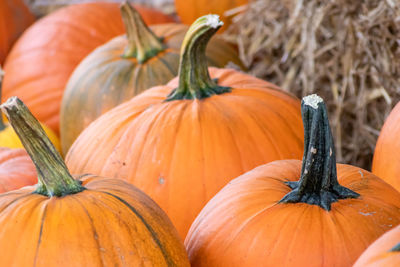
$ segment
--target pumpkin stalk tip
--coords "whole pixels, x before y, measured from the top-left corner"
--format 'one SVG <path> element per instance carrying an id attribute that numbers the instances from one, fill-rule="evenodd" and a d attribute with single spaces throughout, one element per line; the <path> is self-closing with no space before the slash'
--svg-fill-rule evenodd
<path id="1" fill-rule="evenodd" d="M 280 200 L 280 203 L 296 203 L 300 202 L 319 206 L 328 211 L 331 209 L 331 204 L 341 199 L 352 198 L 358 198 L 359 194 L 339 184 L 337 178 L 336 161 L 334 144 L 324 101 L 318 95 L 311 95 L 303 98 L 301 106 L 301 110 L 304 128 L 304 151 L 300 181 L 294 182 L 288 182 L 287 184 L 292 190 Z"/>
<path id="2" fill-rule="evenodd" d="M 157 37 L 144 22 L 141 16 L 135 8 L 128 1 L 124 1 L 121 5 L 120 9 L 121 11 L 123 21 L 125 25 L 128 43 L 122 56 L 124 58 L 136 58 L 139 63 L 142 64 L 162 51 L 166 49 L 163 43 L 161 38 Z"/>
<path id="3" fill-rule="evenodd" d="M 182 43 L 180 55 L 179 72 L 178 70 L 179 83 L 178 88 L 174 89 L 168 96 L 166 101 L 189 99 L 201 99 L 209 97 L 216 94 L 220 94 L 231 91 L 230 87 L 219 86 L 215 80 L 212 80 L 209 74 L 206 53 L 206 47 L 210 39 L 223 24 L 218 15 L 210 14 L 199 18 L 191 25 L 186 34 Z"/>
<path id="4" fill-rule="evenodd" d="M 31 158 L 36 168 L 38 176 L 38 184 L 35 192 L 41 194 L 48 196 L 62 196 L 77 193 L 84 190 L 79 181 L 74 179 L 69 172 L 63 160 L 45 133 L 40 124 L 20 99 L 16 97 L 11 97 L 4 103 L 0 107 L 9 120 L 10 123 L 19 137 L 25 149 Z"/>

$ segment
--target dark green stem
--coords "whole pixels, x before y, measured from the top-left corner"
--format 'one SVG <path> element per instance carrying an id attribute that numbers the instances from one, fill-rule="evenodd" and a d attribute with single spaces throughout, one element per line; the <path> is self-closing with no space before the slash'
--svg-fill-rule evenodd
<path id="1" fill-rule="evenodd" d="M 2 94 L 2 85 L 4 74 L 4 72 L 0 66 L 0 100 L 1 102 Z M 0 112 L 0 131 L 4 130 L 6 128 L 6 124 L 5 126 L 3 119 L 3 116 Z"/>
<path id="2" fill-rule="evenodd" d="M 121 5 L 122 20 L 123 19 L 125 25 L 128 44 L 122 56 L 122 57 L 127 58 L 136 58 L 139 63 L 143 63 L 165 49 L 162 39 L 157 37 L 147 26 L 138 12 L 132 7 L 133 6 L 126 1 Z"/>
<path id="3" fill-rule="evenodd" d="M 356 198 L 360 195 L 339 184 L 337 178 L 336 161 L 334 144 L 327 114 L 326 106 L 321 98 L 316 95 L 311 95 L 303 98 L 301 105 L 301 109 L 304 128 L 304 151 L 301 174 L 301 179 L 297 182 L 287 182 L 288 186 L 293 190 L 282 198 L 281 203 L 297 203 L 301 202 L 313 205 L 317 205 L 328 211 L 331 209 L 331 204 L 341 199 L 352 198 Z"/>
<path id="4" fill-rule="evenodd" d="M 5 103 L 0 106 L 1 110 L 5 113 L 10 123 L 19 137 L 23 145 L 30 156 L 36 167 L 38 176 L 38 183 L 36 193 L 48 196 L 62 196 L 79 192 L 84 190 L 79 181 L 74 179 L 69 172 L 63 160 L 47 136 L 39 123 L 22 101 L 16 97 L 11 97 Z"/>
<path id="5" fill-rule="evenodd" d="M 391 249 L 390 248 L 390 252 L 400 252 L 400 243 L 399 243 L 396 245 Z"/>
<path id="6" fill-rule="evenodd" d="M 178 88 L 174 89 L 168 97 L 166 101 L 185 99 L 200 99 L 208 97 L 215 94 L 220 94 L 231 91 L 231 88 L 219 86 L 215 81 L 211 79 L 208 71 L 208 67 L 206 55 L 206 47 L 210 39 L 223 24 L 217 15 L 207 15 L 197 19 L 188 30 L 183 41 L 181 49 L 179 71 L 179 83 Z"/>

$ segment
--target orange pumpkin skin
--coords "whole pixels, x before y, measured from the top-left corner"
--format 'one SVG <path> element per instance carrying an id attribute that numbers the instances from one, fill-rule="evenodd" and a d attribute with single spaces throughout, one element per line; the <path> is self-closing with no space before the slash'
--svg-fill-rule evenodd
<path id="1" fill-rule="evenodd" d="M 0 195 L 0 248 L 3 252 L 0 261 L 0 266 L 142 266 L 148 264 L 152 266 L 189 266 L 187 255 L 176 231 L 164 212 L 148 197 L 139 190 L 121 180 L 103 178 L 92 176 L 86 176 L 82 185 L 87 189 L 78 193 L 61 197 L 49 197 L 33 193 L 35 188 L 29 187 Z"/>
<path id="2" fill-rule="evenodd" d="M 221 31 L 225 30 L 231 23 L 229 19 L 223 15 L 225 12 L 234 8 L 247 4 L 250 1 L 246 0 L 175 0 L 175 5 L 178 15 L 182 22 L 186 24 L 190 24 L 194 22 L 198 17 L 209 14 L 215 14 L 219 15 L 224 23 Z"/>
<path id="3" fill-rule="evenodd" d="M 28 185 L 32 185 L 37 183 L 37 179 L 36 170 L 30 158 L 24 149 L 15 149 L 3 147 L 0 147 L 0 193 L 2 193 L 20 188 Z"/>
<path id="4" fill-rule="evenodd" d="M 35 18 L 28 8 L 25 4 L 23 0 L 2 0 L 0 3 L 0 65 L 3 64 L 7 54 L 13 44 L 24 30 L 31 24 L 33 23 Z"/>
<path id="5" fill-rule="evenodd" d="M 73 5 L 60 9 L 43 18 L 30 27 L 21 37 L 10 52 L 4 67 L 6 74 L 3 86 L 3 101 L 12 96 L 19 96 L 38 119 L 47 125 L 58 134 L 59 130 L 59 110 L 64 89 L 69 77 L 80 61 L 94 49 L 114 37 L 125 33 L 119 10 L 119 4 L 115 3 L 94 2 L 89 3 Z M 159 12 L 146 8 L 136 7 L 148 24 L 167 22 L 172 22 L 171 18 Z"/>
<path id="6" fill-rule="evenodd" d="M 372 167 L 372 172 L 390 184 L 399 191 L 400 191 L 400 120 L 400 103 L 398 103 L 392 111 L 386 120 L 382 128 L 375 148 Z"/>
<path id="7" fill-rule="evenodd" d="M 358 259 L 354 265 L 354 267 L 373 267 L 371 266 L 380 267 L 393 267 L 400 266 L 400 226 L 398 226 L 393 229 L 389 231 L 384 234 L 367 248 L 363 253 Z"/>
<path id="8" fill-rule="evenodd" d="M 178 74 L 179 55 L 181 44 L 188 27 L 181 24 L 164 24 L 151 27 L 155 35 L 162 38 L 166 49 L 141 64 L 136 58 L 121 58 L 128 43 L 126 36 L 117 37 L 95 50 L 79 64 L 69 79 L 63 96 L 60 114 L 60 133 L 63 153 L 66 154 L 69 148 L 82 131 L 93 121 L 102 114 L 121 103 L 125 102 L 146 89 L 167 83 Z M 210 66 L 224 67 L 230 62 L 242 66 L 235 50 L 221 38 L 214 36 L 207 48 L 207 59 Z"/>
<path id="9" fill-rule="evenodd" d="M 207 204 L 195 220 L 186 238 L 185 243 L 192 266 L 293 266 L 293 262 L 297 266 L 351 266 L 359 256 L 374 240 L 400 222 L 400 194 L 376 176 L 362 169 L 348 165 L 338 164 L 338 179 L 340 184 L 353 190 L 361 195 L 361 199 L 344 199 L 332 204 L 332 209 L 328 212 L 318 206 L 303 203 L 293 204 L 277 204 L 291 190 L 284 182 L 299 180 L 301 170 L 301 161 L 291 160 L 273 162 L 256 168 L 232 181 Z"/>
<path id="10" fill-rule="evenodd" d="M 129 101 L 120 105 L 101 116 L 85 129 L 72 146 L 66 157 L 66 162 L 72 173 L 91 173 L 111 177 L 123 177 L 152 197 L 167 213 L 183 239 L 197 214 L 212 196 L 234 177 L 263 163 L 286 158 L 301 158 L 303 142 L 302 128 L 298 99 L 281 91 L 275 86 L 269 83 L 231 69 L 208 68 L 212 79 L 218 79 L 218 85 L 231 87 L 233 91 L 199 100 L 178 100 L 165 102 L 166 97 L 178 84 L 178 79 L 174 79 L 165 86 L 160 86 L 147 90 Z"/>

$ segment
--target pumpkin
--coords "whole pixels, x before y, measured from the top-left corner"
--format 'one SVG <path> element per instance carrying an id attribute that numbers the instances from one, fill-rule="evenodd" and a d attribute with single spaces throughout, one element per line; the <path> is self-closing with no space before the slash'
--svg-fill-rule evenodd
<path id="1" fill-rule="evenodd" d="M 250 0 L 188 0 L 175 0 L 175 5 L 176 11 L 179 17 L 183 23 L 188 24 L 192 23 L 199 17 L 210 13 L 215 14 L 222 16 L 222 21 L 226 22 L 222 30 L 225 30 L 231 23 L 230 18 L 225 16 L 225 12 L 230 10 L 247 4 Z"/>
<path id="2" fill-rule="evenodd" d="M 139 14 L 129 3 L 125 2 L 121 7 L 122 16 L 127 30 L 127 35 L 117 37 L 98 48 L 82 61 L 73 73 L 67 84 L 63 97 L 60 113 L 60 135 L 64 155 L 83 129 L 99 116 L 117 105 L 130 99 L 139 93 L 153 86 L 165 84 L 178 74 L 179 58 L 179 50 L 183 39 L 188 27 L 181 24 L 170 24 L 156 25 L 150 29 L 145 24 Z M 213 38 L 208 47 L 207 56 L 209 64 L 219 67 L 223 67 L 232 62 L 241 67 L 241 64 L 236 52 L 231 46 L 220 38 Z"/>
<path id="3" fill-rule="evenodd" d="M 371 266 L 379 267 L 377 266 L 386 267 L 393 267 L 400 266 L 400 226 L 398 226 L 384 234 L 378 239 L 369 246 L 358 259 L 354 265 L 354 267 L 365 267 Z"/>
<path id="4" fill-rule="evenodd" d="M 59 135 L 59 112 L 64 89 L 70 75 L 83 58 L 98 46 L 123 33 L 124 28 L 119 11 L 119 3 L 94 2 L 68 6 L 60 9 L 50 14 L 38 21 L 25 32 L 14 46 L 7 58 L 4 69 L 7 74 L 4 81 L 3 101 L 12 96 L 17 96 L 21 98 L 41 122 L 46 124 Z M 147 23 L 159 23 L 173 21 L 170 17 L 148 8 L 136 7 Z"/>
<path id="5" fill-rule="evenodd" d="M 28 187 L 0 195 L 0 248 L 2 252 L 0 259 L 0 266 L 189 266 L 187 255 L 176 230 L 164 212 L 143 192 L 121 180 L 107 178 L 94 175 L 80 175 L 78 181 L 72 177 L 61 157 L 52 145 L 37 121 L 22 102 L 14 96 L 1 106 L 36 166 L 39 182 L 36 187 Z"/>
<path id="6" fill-rule="evenodd" d="M 232 69 L 207 68 L 205 50 L 208 41 L 221 25 L 217 15 L 208 15 L 200 18 L 189 28 L 182 45 L 179 76 L 166 85 L 154 87 L 105 113 L 86 128 L 71 147 L 66 157 L 66 162 L 73 173 L 89 172 L 110 177 L 122 177 L 148 194 L 166 211 L 183 239 L 196 215 L 212 196 L 234 177 L 260 164 L 278 159 L 289 158 L 301 158 L 302 150 L 302 129 L 300 111 L 300 100 L 280 90 L 277 86 Z"/>
<path id="7" fill-rule="evenodd" d="M 302 113 L 304 129 L 304 150 L 303 161 L 295 160 L 279 160 L 258 167 L 233 180 L 220 191 L 203 209 L 193 223 L 186 238 L 185 243 L 192 266 L 308 266 L 351 266 L 365 249 L 377 238 L 400 222 L 400 193 L 375 175 L 358 167 L 342 164 L 336 164 L 334 146 L 325 105 L 322 99 L 314 94 L 302 99 Z"/>
<path id="8" fill-rule="evenodd" d="M 374 153 L 372 167 L 372 172 L 383 179 L 390 184 L 400 192 L 400 153 L 399 155 L 400 147 L 400 103 L 398 103 L 391 112 L 387 118 L 382 128 L 377 141 Z"/>
<path id="9" fill-rule="evenodd" d="M 0 147 L 18 148 L 22 148 L 23 146 L 17 135 L 14 131 L 13 128 L 6 123 L 4 122 L 2 113 L 1 115 L 0 113 Z M 59 140 L 56 134 L 50 129 L 46 126 L 42 124 L 42 126 L 49 137 L 58 151 L 61 151 L 60 144 Z M 2 83 L 4 75 L 4 73 L 0 66 L 0 97 L 1 99 L 2 87 Z"/>
<path id="10" fill-rule="evenodd" d="M 20 148 L 16 149 L 9 148 L 5 147 L 0 147 L 0 193 L 2 193 L 20 188 L 28 185 L 32 185 L 37 183 L 37 177 L 35 168 L 31 160 L 25 150 Z"/>
<path id="11" fill-rule="evenodd" d="M 2 0 L 0 3 L 0 65 L 2 65 L 5 59 L 8 52 L 13 44 L 24 30 L 31 24 L 32 24 L 35 18 L 28 8 L 25 4 L 23 0 Z"/>

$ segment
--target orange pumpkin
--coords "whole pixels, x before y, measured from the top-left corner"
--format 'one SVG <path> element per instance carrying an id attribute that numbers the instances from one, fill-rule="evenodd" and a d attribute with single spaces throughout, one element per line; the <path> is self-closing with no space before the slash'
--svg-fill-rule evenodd
<path id="1" fill-rule="evenodd" d="M 188 26 L 180 24 L 168 24 L 156 25 L 150 30 L 143 21 L 137 11 L 127 2 L 120 7 L 127 31 L 127 36 L 120 36 L 101 46 L 94 51 L 80 63 L 70 78 L 63 96 L 60 113 L 60 132 L 63 151 L 65 155 L 73 142 L 88 125 L 99 116 L 117 105 L 130 99 L 146 89 L 167 83 L 178 74 L 179 58 L 179 50 Z M 210 66 L 223 67 L 231 62 L 242 66 L 235 50 L 221 38 L 213 38 L 207 50 L 207 59 Z"/>
<path id="2" fill-rule="evenodd" d="M 98 46 L 123 33 L 124 27 L 120 15 L 118 3 L 93 2 L 89 3 L 72 5 L 58 10 L 41 19 L 29 28 L 21 37 L 10 52 L 4 67 L 7 74 L 4 79 L 3 100 L 15 95 L 21 98 L 41 122 L 47 125 L 58 134 L 59 130 L 59 113 L 62 96 L 67 81 L 74 69 L 85 56 Z M 159 12 L 143 7 L 136 7 L 148 24 L 154 23 L 171 22 L 171 18 Z"/>
<path id="3" fill-rule="evenodd" d="M 393 267 L 400 266 L 400 226 L 398 226 L 383 235 L 368 247 L 358 259 L 353 267 L 389 267 Z"/>
<path id="4" fill-rule="evenodd" d="M 215 14 L 222 16 L 222 21 L 226 22 L 222 30 L 225 30 L 231 23 L 230 18 L 226 17 L 225 14 L 226 11 L 245 5 L 250 1 L 248 0 L 175 0 L 175 5 L 178 15 L 183 23 L 188 24 L 192 23 L 199 17 L 210 13 Z"/>
<path id="5" fill-rule="evenodd" d="M 375 148 L 372 166 L 372 172 L 383 179 L 390 184 L 399 191 L 400 191 L 400 120 L 400 104 L 399 102 L 391 112 L 385 122 L 382 128 Z"/>
<path id="6" fill-rule="evenodd" d="M 302 130 L 299 100 L 269 83 L 240 72 L 230 69 L 207 68 L 205 50 L 208 41 L 221 25 L 216 15 L 209 15 L 198 19 L 189 29 L 182 46 L 179 76 L 163 86 L 159 86 L 148 90 L 102 115 L 85 129 L 72 146 L 66 157 L 66 162 L 73 173 L 89 172 L 110 177 L 123 177 L 151 196 L 167 212 L 183 239 L 197 214 L 213 195 L 234 177 L 262 163 L 285 158 L 301 158 L 302 150 Z"/>
<path id="7" fill-rule="evenodd" d="M 38 183 L 36 187 L 28 187 L 0 195 L 0 249 L 2 253 L 0 260 L 0 266 L 189 266 L 186 252 L 176 230 L 164 212 L 143 192 L 121 180 L 105 178 L 87 174 L 79 176 L 80 182 L 71 176 L 62 159 L 55 149 L 34 117 L 18 98 L 14 97 L 1 106 L 35 164 L 38 171 Z"/>
<path id="8" fill-rule="evenodd" d="M 2 193 L 20 188 L 28 185 L 32 185 L 37 183 L 37 177 L 35 168 L 31 160 L 25 150 L 21 149 L 15 149 L 3 147 L 0 147 L 0 193 Z"/>
<path id="9" fill-rule="evenodd" d="M 31 24 L 32 24 L 35 18 L 28 8 L 25 4 L 23 0 L 1 0 L 0 3 L 0 65 L 2 65 L 5 59 L 8 52 L 13 44 L 24 30 Z"/>
<path id="10" fill-rule="evenodd" d="M 366 248 L 383 233 L 400 223 L 400 193 L 382 180 L 369 172 L 357 167 L 341 164 L 336 164 L 334 146 L 325 104 L 316 94 L 303 98 L 302 111 L 304 130 L 304 151 L 303 162 L 296 160 L 281 160 L 260 166 L 233 180 L 227 185 L 211 200 L 207 204 L 195 220 L 186 238 L 185 243 L 192 266 L 284 266 L 327 266 L 351 266 Z"/>

